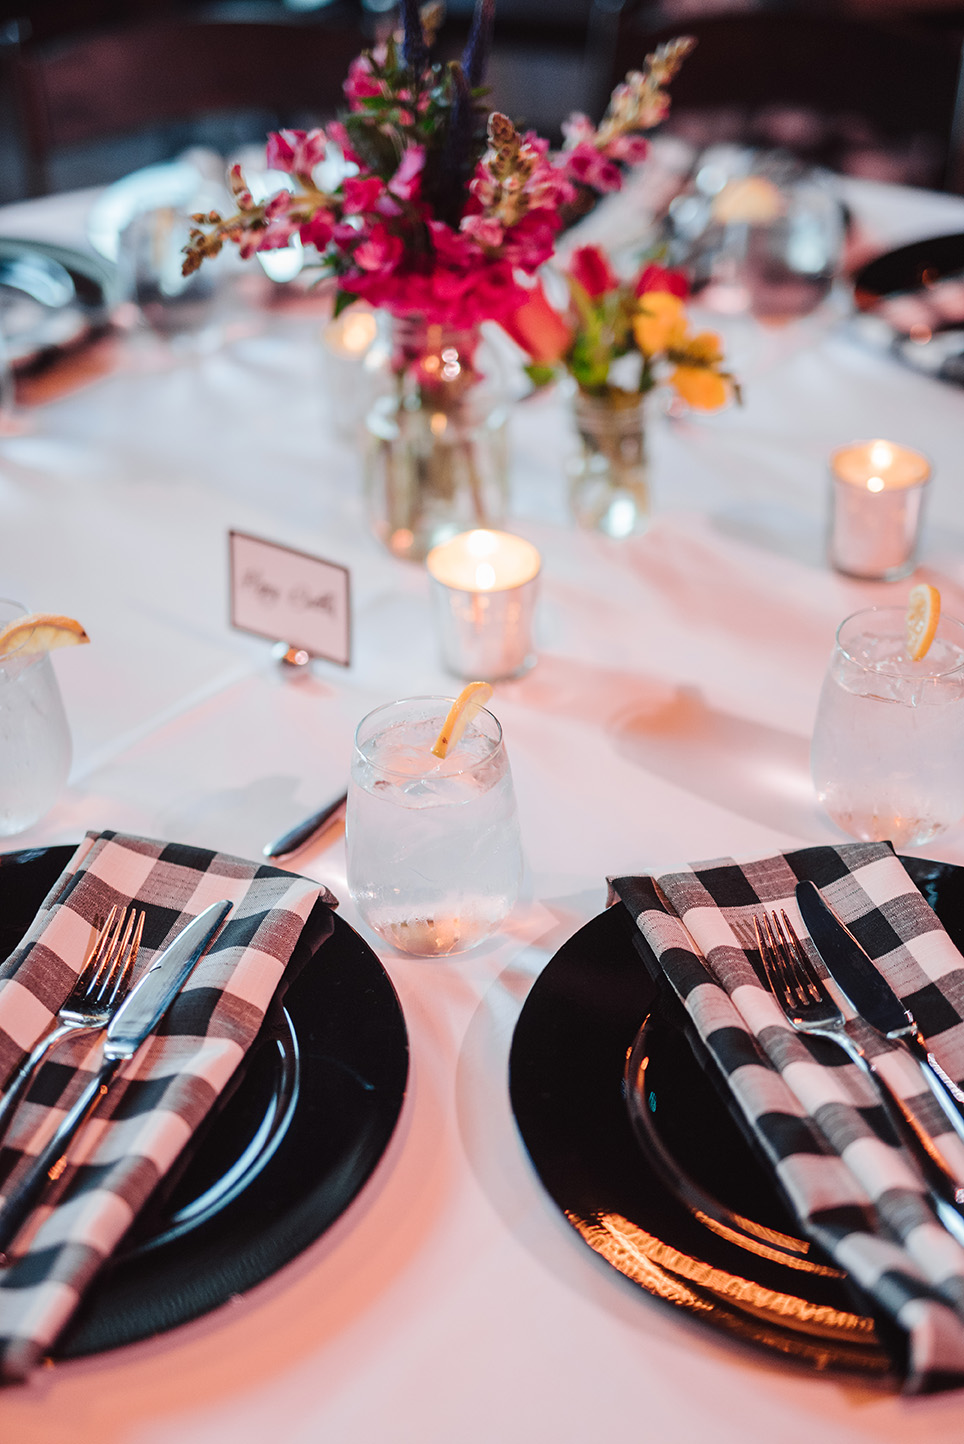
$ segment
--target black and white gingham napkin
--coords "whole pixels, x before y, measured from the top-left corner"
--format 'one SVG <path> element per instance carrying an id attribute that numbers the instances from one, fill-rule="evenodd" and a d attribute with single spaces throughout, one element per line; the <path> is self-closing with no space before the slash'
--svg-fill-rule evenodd
<path id="1" fill-rule="evenodd" d="M 873 1084 L 835 1045 L 794 1032 L 752 964 L 752 917 L 763 909 L 784 908 L 803 939 L 807 935 L 793 895 L 797 881 L 810 878 L 854 932 L 900 997 L 912 1008 L 935 1056 L 953 1080 L 964 1081 L 964 961 L 887 843 L 808 848 L 739 865 L 729 858 L 658 876 L 613 879 L 610 890 L 626 904 L 728 1085 L 807 1234 L 821 1245 L 907 1337 L 906 1390 L 917 1392 L 964 1385 L 964 1250 L 936 1221 L 916 1166 L 889 1133 Z M 907 1053 L 856 1022 L 861 1041 L 964 1176 L 964 1147 L 938 1111 Z"/>
<path id="2" fill-rule="evenodd" d="M 254 1039 L 316 899 L 336 902 L 327 891 L 303 877 L 206 850 L 106 832 L 87 836 L 44 903 L 21 946 L 0 969 L 0 1087 L 9 1079 L 33 1044 L 48 1029 L 70 991 L 96 927 L 115 904 L 143 907 L 147 919 L 134 979 L 191 919 L 221 897 L 233 900 L 233 911 L 155 1032 L 119 1074 L 94 1115 L 70 1148 L 68 1166 L 15 1241 L 10 1265 L 0 1270 L 0 1378 L 22 1379 L 52 1345 L 74 1311 L 84 1291 L 228 1083 Z M 102 1042 L 88 1033 L 57 1046 L 16 1113 L 0 1156 L 0 1190 L 8 1194 L 31 1157 L 38 1153 L 100 1063 Z"/>

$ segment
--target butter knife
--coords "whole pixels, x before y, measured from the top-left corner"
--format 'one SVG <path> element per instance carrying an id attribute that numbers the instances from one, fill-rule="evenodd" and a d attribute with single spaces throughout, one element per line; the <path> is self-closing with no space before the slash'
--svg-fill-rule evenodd
<path id="1" fill-rule="evenodd" d="M 955 1133 L 964 1141 L 964 1116 L 959 1105 L 964 1099 L 959 1088 L 940 1066 L 928 1047 L 916 1019 L 883 977 L 866 951 L 826 901 L 811 881 L 797 883 L 795 891 L 798 905 L 811 939 L 832 977 L 841 989 L 856 1013 L 887 1038 L 902 1044 L 915 1060 L 923 1080 Z"/>
<path id="2" fill-rule="evenodd" d="M 62 1173 L 69 1144 L 96 1107 L 122 1063 L 131 1058 L 156 1027 L 234 905 L 226 899 L 213 904 L 185 927 L 138 981 L 114 1015 L 106 1031 L 103 1060 L 98 1071 L 61 1122 L 57 1130 L 10 1195 L 0 1202 L 0 1263 L 6 1262 L 6 1253 L 47 1184 L 56 1180 Z"/>
<path id="3" fill-rule="evenodd" d="M 263 848 L 263 857 L 276 860 L 292 855 L 308 844 L 315 836 L 328 826 L 333 824 L 344 815 L 347 803 L 347 792 L 307 818 Z"/>

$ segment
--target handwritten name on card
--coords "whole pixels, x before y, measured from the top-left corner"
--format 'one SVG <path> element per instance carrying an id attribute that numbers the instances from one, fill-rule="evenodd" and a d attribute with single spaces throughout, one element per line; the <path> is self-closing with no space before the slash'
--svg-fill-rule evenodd
<path id="1" fill-rule="evenodd" d="M 350 581 L 348 568 L 284 546 L 232 530 L 229 535 L 231 622 L 234 627 L 293 647 L 344 666 L 350 666 L 351 619 L 350 614 Z"/>

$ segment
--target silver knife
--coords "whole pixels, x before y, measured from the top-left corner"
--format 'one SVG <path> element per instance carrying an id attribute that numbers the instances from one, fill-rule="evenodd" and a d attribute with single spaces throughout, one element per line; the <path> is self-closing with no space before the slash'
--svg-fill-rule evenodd
<path id="1" fill-rule="evenodd" d="M 964 1116 L 959 1105 L 964 1102 L 964 1094 L 943 1070 L 928 1048 L 916 1019 L 879 972 L 870 956 L 826 901 L 813 882 L 799 882 L 795 888 L 797 902 L 811 939 L 832 977 L 842 990 L 856 1013 L 887 1038 L 903 1044 L 917 1064 L 923 1079 L 955 1133 L 964 1141 Z"/>
<path id="2" fill-rule="evenodd" d="M 0 1263 L 48 1182 L 55 1181 L 63 1171 L 67 1146 L 93 1111 L 123 1062 L 131 1058 L 146 1039 L 152 1033 L 234 905 L 226 899 L 213 904 L 185 927 L 139 980 L 115 1014 L 106 1031 L 103 1058 L 99 1070 L 61 1122 L 56 1132 L 9 1196 L 0 1202 Z"/>
<path id="3" fill-rule="evenodd" d="M 317 834 L 343 816 L 347 805 L 347 792 L 319 811 L 313 814 L 273 841 L 264 846 L 263 854 L 266 858 L 278 859 L 292 855 L 308 844 Z"/>

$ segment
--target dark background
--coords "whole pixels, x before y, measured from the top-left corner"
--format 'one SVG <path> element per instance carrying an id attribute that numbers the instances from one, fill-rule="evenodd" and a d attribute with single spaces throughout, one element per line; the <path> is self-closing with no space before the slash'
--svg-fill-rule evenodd
<path id="1" fill-rule="evenodd" d="M 841 170 L 913 183 L 964 189 L 954 102 L 964 28 L 964 3 L 935 0 L 805 0 L 742 0 L 741 4 L 698 0 L 498 0 L 495 41 L 489 76 L 492 105 L 557 140 L 561 121 L 573 109 L 599 117 L 613 78 L 640 63 L 653 36 L 695 29 L 724 12 L 742 30 L 733 40 L 719 32 L 704 40 L 675 85 L 673 126 L 699 145 L 725 136 L 765 144 L 784 144 Z M 162 19 L 270 20 L 310 28 L 355 28 L 360 46 L 390 28 L 394 11 L 380 0 L 334 0 L 326 5 L 300 0 L 0 0 L 0 203 L 41 191 L 100 184 L 199 143 L 227 153 L 280 123 L 309 124 L 330 114 L 337 97 L 319 93 L 317 109 L 296 108 L 286 115 L 259 105 L 197 115 L 185 94 L 185 116 L 51 149 L 43 179 L 26 161 L 23 113 L 18 103 L 17 65 L 28 59 L 62 55 L 80 40 Z M 457 55 L 469 22 L 473 0 L 450 0 L 440 43 L 443 52 Z M 812 51 L 793 27 L 805 25 L 816 36 Z M 797 55 L 797 75 L 780 75 L 791 52 Z M 886 37 L 878 54 L 867 26 Z M 777 87 L 777 95 L 754 94 L 762 84 Z M 846 26 L 820 39 L 819 26 Z M 110 104 L 110 85 L 101 86 L 105 114 Z"/>

